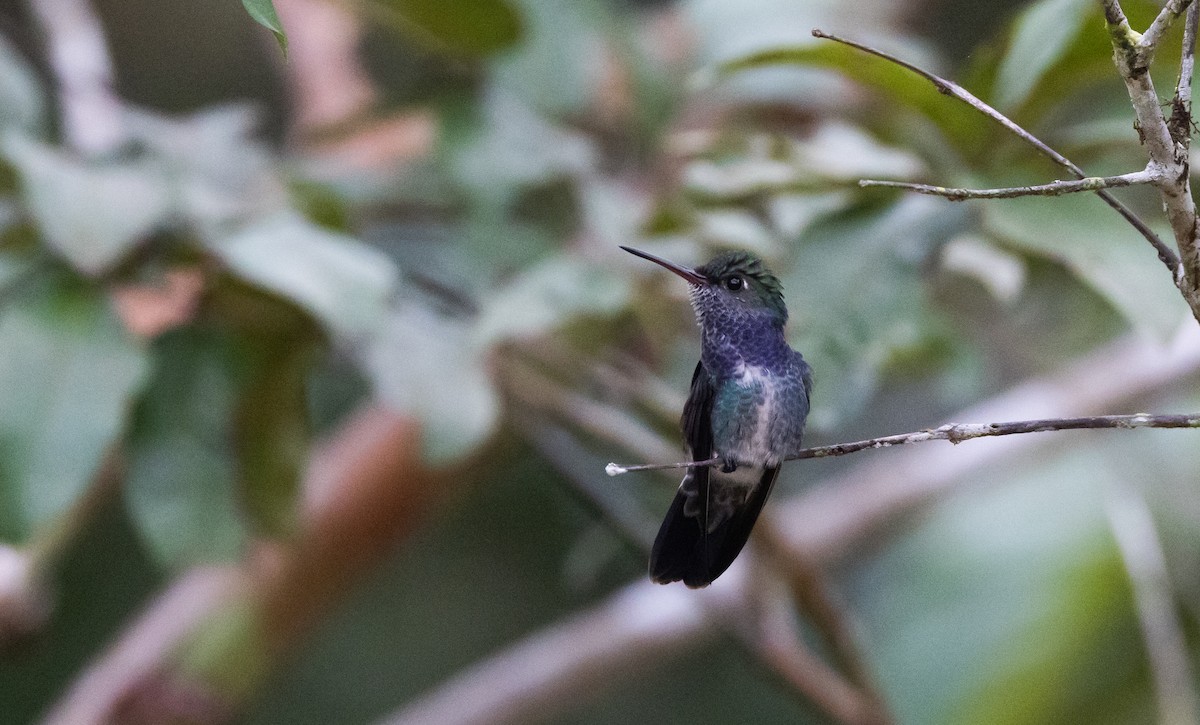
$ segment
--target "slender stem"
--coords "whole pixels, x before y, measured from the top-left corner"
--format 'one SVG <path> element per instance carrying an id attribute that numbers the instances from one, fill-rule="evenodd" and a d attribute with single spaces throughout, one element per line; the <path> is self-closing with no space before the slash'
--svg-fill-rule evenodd
<path id="1" fill-rule="evenodd" d="M 943 197 L 953 201 L 961 201 L 969 199 L 992 199 L 1015 198 L 1029 196 L 1056 196 L 1065 194 L 1094 191 L 1101 189 L 1155 183 L 1155 177 L 1151 169 L 1116 176 L 1102 177 L 1088 177 L 1071 181 L 1057 181 L 1047 184 L 1016 187 L 985 189 L 956 188 L 894 181 L 865 179 L 858 183 L 863 188 L 876 187 L 904 189 L 918 193 Z"/>
<path id="2" fill-rule="evenodd" d="M 1069 170 L 1078 178 L 1083 179 L 1087 176 L 1082 169 L 1010 119 L 959 85 L 880 50 L 815 29 L 811 32 L 815 37 L 827 39 L 844 44 L 898 65 L 928 80 L 942 93 L 960 100 L 1001 125 L 1059 165 Z M 1181 265 L 1178 255 L 1154 233 L 1146 223 L 1131 210 L 1105 190 L 1101 189 L 1094 192 L 1107 204 L 1116 211 L 1153 246 L 1159 258 L 1171 273 L 1173 280 L 1178 287 L 1182 284 Z"/>
<path id="3" fill-rule="evenodd" d="M 993 423 L 946 424 L 936 428 L 805 449 L 784 460 L 798 460 L 841 456 L 867 450 L 935 440 L 944 440 L 955 444 L 977 438 L 1052 431 L 1096 429 L 1173 428 L 1200 428 L 1200 414 L 1132 414 L 1046 419 Z M 662 464 L 622 465 L 611 463 L 606 466 L 607 475 L 614 476 L 633 471 L 712 466 L 719 462 L 719 457 L 708 460 Z"/>
<path id="4" fill-rule="evenodd" d="M 1179 618 L 1162 543 L 1150 511 L 1143 497 L 1122 481 L 1111 486 L 1105 498 L 1105 506 L 1112 531 L 1128 574 L 1143 635 L 1159 714 L 1159 722 L 1169 725 L 1196 725 L 1200 720 L 1200 703 L 1195 690 L 1186 637 Z"/>
<path id="5" fill-rule="evenodd" d="M 1148 57 L 1152 55 L 1162 37 L 1182 12 L 1192 4 L 1191 0 L 1170 0 L 1142 36 L 1138 44 Z M 1119 2 L 1106 2 L 1105 6 L 1113 5 L 1120 12 Z"/>

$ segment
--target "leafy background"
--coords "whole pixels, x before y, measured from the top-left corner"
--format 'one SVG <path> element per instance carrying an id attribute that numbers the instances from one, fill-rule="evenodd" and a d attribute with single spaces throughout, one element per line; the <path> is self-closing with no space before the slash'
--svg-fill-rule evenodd
<path id="1" fill-rule="evenodd" d="M 5 8 L 0 29 L 0 565 L 0 630 L 0 722 L 36 722 L 160 593 L 208 566 L 248 570 L 319 535 L 305 526 L 323 499 L 305 488 L 311 450 L 350 431 L 360 410 L 380 410 L 420 425 L 394 476 L 427 471 L 400 526 L 385 527 L 344 586 L 308 582 L 303 593 L 323 601 L 312 626 L 280 635 L 255 591 L 222 607 L 169 657 L 175 682 L 200 683 L 210 699 L 190 721 L 213 722 L 233 712 L 246 723 L 371 723 L 488 656 L 601 601 L 644 574 L 637 540 L 650 534 L 672 489 L 654 477 L 614 479 L 590 499 L 605 460 L 675 459 L 677 414 L 698 347 L 682 288 L 615 247 L 631 243 L 689 263 L 729 245 L 756 251 L 782 276 L 792 317 L 788 335 L 817 371 L 809 440 L 824 443 L 929 426 L 1019 384 L 1059 378 L 1078 360 L 1130 339 L 1164 353 L 1190 317 L 1153 252 L 1092 196 L 960 204 L 856 187 L 864 176 L 980 187 L 1049 182 L 1058 171 L 1000 129 L 895 67 L 808 35 L 814 25 L 875 44 L 958 80 L 1097 176 L 1145 165 L 1099 12 L 1092 0 L 1041 0 L 1029 3 L 783 0 L 363 2 L 344 7 L 362 30 L 341 62 L 362 65 L 366 96 L 335 118 L 314 112 L 304 42 L 323 27 L 285 2 L 245 1 L 246 9 L 178 0 L 95 1 L 114 59 L 122 139 L 99 153 L 73 147 L 30 12 Z M 1161 723 L 1127 569 L 1112 532 L 1113 507 L 1144 504 L 1158 528 L 1178 617 L 1194 660 L 1200 526 L 1192 432 L 1069 434 L 979 472 L 856 544 L 828 568 L 885 698 L 900 723 Z M 725 639 L 715 639 L 546 714 L 560 722 L 824 722 L 823 716 Z M 1120 401 L 1131 410 L 1195 410 L 1194 370 Z M 778 500 L 858 471 L 842 460 L 788 466 Z M 1121 196 L 1161 228 L 1155 199 L 1134 189 Z M 1165 47 L 1156 66 L 1167 88 L 1178 50 Z M 355 551 L 354 522 L 323 545 Z M 1157 9 L 1136 1 L 1125 8 L 1139 28 Z"/>

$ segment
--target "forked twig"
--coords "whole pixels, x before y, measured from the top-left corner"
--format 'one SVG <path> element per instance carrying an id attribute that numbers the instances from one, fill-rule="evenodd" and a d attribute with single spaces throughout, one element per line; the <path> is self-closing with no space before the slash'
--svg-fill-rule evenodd
<path id="1" fill-rule="evenodd" d="M 819 29 L 813 29 L 812 36 L 838 42 L 898 65 L 930 81 L 940 93 L 956 98 L 1001 125 L 1059 165 L 1067 169 L 1079 179 L 1088 178 L 1082 169 L 1029 132 L 961 86 L 883 51 L 851 40 L 827 33 Z M 1183 283 L 1179 255 L 1159 238 L 1140 217 L 1104 189 L 1099 189 L 1094 192 L 1137 230 L 1154 248 L 1159 258 L 1171 273 L 1173 280 L 1178 287 Z"/>

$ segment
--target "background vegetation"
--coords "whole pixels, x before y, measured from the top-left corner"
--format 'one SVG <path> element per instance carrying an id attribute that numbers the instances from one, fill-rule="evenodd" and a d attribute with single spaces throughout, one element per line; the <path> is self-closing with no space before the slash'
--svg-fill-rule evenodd
<path id="1" fill-rule="evenodd" d="M 1082 432 L 924 447 L 789 464 L 746 562 L 702 594 L 644 582 L 644 552 L 677 476 L 604 477 L 604 462 L 678 459 L 677 418 L 699 345 L 681 284 L 616 249 L 628 243 L 689 263 L 729 246 L 760 253 L 785 281 L 791 340 L 816 369 L 809 441 L 816 445 L 959 422 L 1200 408 L 1200 333 L 1154 250 L 1092 195 L 961 203 L 856 185 L 867 177 L 980 188 L 1051 182 L 1064 174 L 1000 127 L 893 66 L 809 35 L 814 26 L 881 47 L 963 84 L 1096 176 L 1139 170 L 1147 164 L 1097 2 L 817 1 L 298 0 L 217 4 L 169 0 L 28 0 L 0 12 L 0 722 L 576 722 L 1195 723 L 1200 583 L 1200 451 L 1193 431 Z M 1118 194 L 1168 239 L 1157 196 L 1143 187 Z M 1176 27 L 1153 66 L 1160 89 L 1173 87 L 1180 48 Z M 1138 0 L 1124 4 L 1134 28 L 1144 28 L 1160 8 Z M 787 62 L 747 62 L 782 46 Z"/>

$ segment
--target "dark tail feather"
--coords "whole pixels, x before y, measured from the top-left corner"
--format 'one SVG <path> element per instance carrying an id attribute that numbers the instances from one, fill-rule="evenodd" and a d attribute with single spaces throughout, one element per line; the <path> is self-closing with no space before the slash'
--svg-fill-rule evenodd
<path id="1" fill-rule="evenodd" d="M 690 496 L 683 484 L 671 505 L 656 538 L 650 557 L 649 571 L 652 581 L 664 584 L 680 580 L 690 588 L 706 587 L 729 567 L 747 542 L 748 538 L 779 473 L 779 466 L 765 468 L 759 482 L 744 505 L 732 516 L 706 535 L 701 517 L 685 515 L 685 506 Z M 696 482 L 701 501 L 708 496 L 708 469 L 696 469 Z"/>

